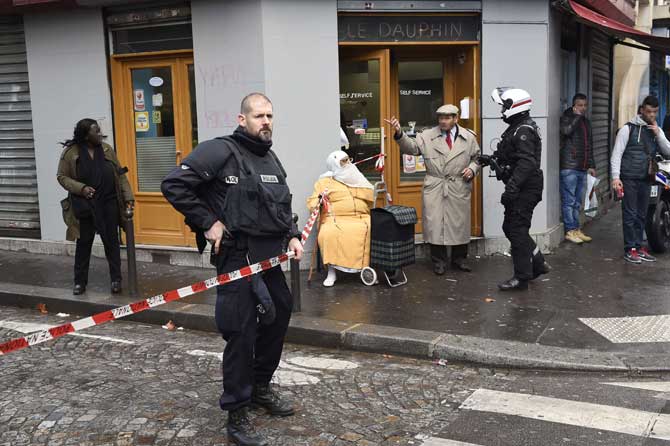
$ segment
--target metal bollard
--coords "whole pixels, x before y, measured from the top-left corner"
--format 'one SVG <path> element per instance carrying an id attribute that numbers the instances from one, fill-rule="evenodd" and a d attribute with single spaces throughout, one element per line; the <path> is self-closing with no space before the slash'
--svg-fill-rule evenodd
<path id="1" fill-rule="evenodd" d="M 296 313 L 301 311 L 301 296 L 300 273 L 300 262 L 295 259 L 291 259 L 290 262 L 291 290 L 293 297 L 293 312 Z M 293 220 L 297 225 L 298 218 L 297 214 L 293 214 Z"/>
<path id="2" fill-rule="evenodd" d="M 133 208 L 125 208 L 126 225 L 125 229 L 126 235 L 127 260 L 128 264 L 128 289 L 131 296 L 138 296 L 137 281 L 137 271 L 136 258 L 134 234 L 134 228 L 133 217 L 134 213 Z"/>

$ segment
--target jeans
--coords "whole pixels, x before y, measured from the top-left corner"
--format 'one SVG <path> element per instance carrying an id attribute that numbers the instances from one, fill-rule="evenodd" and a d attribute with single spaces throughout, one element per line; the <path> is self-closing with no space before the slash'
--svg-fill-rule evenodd
<path id="1" fill-rule="evenodd" d="M 560 190 L 562 206 L 562 212 L 563 220 L 566 232 L 580 228 L 580 214 L 584 192 L 586 184 L 586 180 L 587 172 L 573 169 L 562 169 L 560 172 Z"/>
<path id="2" fill-rule="evenodd" d="M 650 196 L 650 182 L 646 179 L 639 180 L 627 179 L 622 179 L 624 194 L 622 202 L 624 246 L 626 252 L 633 248 L 640 249 L 642 245 Z"/>

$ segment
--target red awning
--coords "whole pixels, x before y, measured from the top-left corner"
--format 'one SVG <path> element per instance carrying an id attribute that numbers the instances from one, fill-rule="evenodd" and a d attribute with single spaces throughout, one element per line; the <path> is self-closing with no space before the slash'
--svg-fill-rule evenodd
<path id="1" fill-rule="evenodd" d="M 569 12 L 575 15 L 576 19 L 581 22 L 598 29 L 611 36 L 621 39 L 629 38 L 634 40 L 650 49 L 664 53 L 670 54 L 670 38 L 654 36 L 607 17 L 597 12 L 578 3 L 574 0 L 560 1 L 559 5 Z"/>

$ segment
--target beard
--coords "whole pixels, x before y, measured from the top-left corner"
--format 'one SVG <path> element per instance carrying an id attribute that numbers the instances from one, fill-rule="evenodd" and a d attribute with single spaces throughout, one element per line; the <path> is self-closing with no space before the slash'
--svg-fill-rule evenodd
<path id="1" fill-rule="evenodd" d="M 260 129 L 256 135 L 259 140 L 266 142 L 271 142 L 272 140 L 272 129 L 270 128 L 265 127 L 265 128 Z"/>

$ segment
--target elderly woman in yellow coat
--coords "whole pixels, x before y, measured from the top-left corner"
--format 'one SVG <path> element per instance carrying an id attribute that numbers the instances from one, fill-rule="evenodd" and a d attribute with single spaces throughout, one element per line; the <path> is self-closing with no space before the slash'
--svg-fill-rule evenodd
<path id="1" fill-rule="evenodd" d="M 328 266 L 328 274 L 323 283 L 326 287 L 334 286 L 336 279 L 336 270 L 353 273 L 361 270 L 369 265 L 370 255 L 370 208 L 373 204 L 373 186 L 351 162 L 348 155 L 342 151 L 335 151 L 328 156 L 327 163 L 328 171 L 322 175 L 315 185 L 313 193 L 307 200 L 307 207 L 312 210 L 319 205 L 319 196 L 326 194 L 328 198 L 328 206 L 323 206 L 321 211 L 318 241 L 324 264 Z"/>

